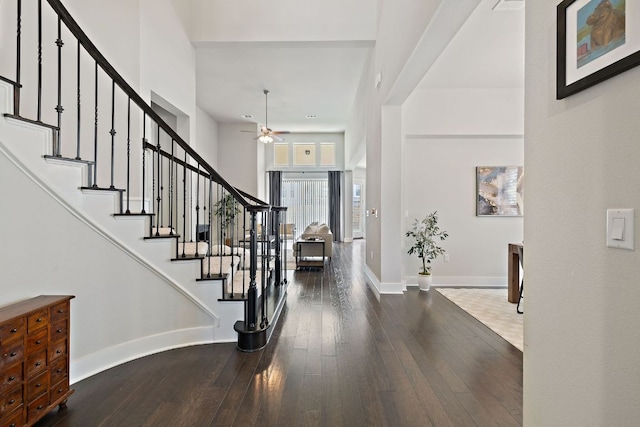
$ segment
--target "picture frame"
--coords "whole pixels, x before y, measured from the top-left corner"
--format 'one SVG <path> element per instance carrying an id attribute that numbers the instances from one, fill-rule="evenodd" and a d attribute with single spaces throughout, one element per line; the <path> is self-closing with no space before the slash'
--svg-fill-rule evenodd
<path id="1" fill-rule="evenodd" d="M 524 171 L 522 166 L 478 166 L 476 169 L 476 216 L 523 216 L 524 206 Z"/>
<path id="2" fill-rule="evenodd" d="M 624 0 L 563 0 L 557 7 L 557 48 L 556 99 L 562 99 L 588 88 L 634 67 L 640 63 L 640 5 L 636 2 L 628 2 Z"/>

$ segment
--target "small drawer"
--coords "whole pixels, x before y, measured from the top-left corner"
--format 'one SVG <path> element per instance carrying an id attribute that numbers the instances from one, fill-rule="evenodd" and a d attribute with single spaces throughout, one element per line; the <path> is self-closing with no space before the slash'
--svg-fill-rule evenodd
<path id="1" fill-rule="evenodd" d="M 67 362 L 66 358 L 61 358 L 51 364 L 50 371 L 50 383 L 54 384 L 60 381 L 67 376 Z"/>
<path id="2" fill-rule="evenodd" d="M 63 302 L 55 305 L 50 308 L 50 314 L 51 322 L 54 323 L 59 321 L 63 319 L 67 319 L 69 316 L 69 305 L 70 307 L 68 300 Z"/>
<path id="3" fill-rule="evenodd" d="M 52 324 L 50 331 L 50 338 L 52 342 L 57 341 L 61 339 L 66 339 L 68 335 L 68 320 L 63 320 L 56 323 Z"/>
<path id="4" fill-rule="evenodd" d="M 64 396 L 69 390 L 69 382 L 67 377 L 64 380 L 55 385 L 51 387 L 50 398 L 50 404 L 54 404 L 58 400 Z"/>
<path id="5" fill-rule="evenodd" d="M 18 362 L 22 360 L 24 353 L 24 347 L 22 341 L 9 344 L 0 348 L 0 369 Z"/>
<path id="6" fill-rule="evenodd" d="M 46 328 L 37 331 L 33 334 L 27 335 L 27 342 L 26 347 L 28 353 L 32 353 L 46 348 L 48 344 L 47 337 L 48 332 Z"/>
<path id="7" fill-rule="evenodd" d="M 29 334 L 36 330 L 46 326 L 49 324 L 49 308 L 44 309 L 39 311 L 28 316 L 27 323 L 28 327 L 27 329 Z"/>
<path id="8" fill-rule="evenodd" d="M 26 327 L 25 319 L 23 317 L 14 319 L 0 325 L 0 343 L 3 346 L 20 339 L 25 335 Z"/>
<path id="9" fill-rule="evenodd" d="M 30 378 L 46 370 L 47 366 L 47 350 L 45 349 L 36 353 L 29 355 L 26 361 L 25 367 L 26 373 L 27 378 Z"/>
<path id="10" fill-rule="evenodd" d="M 10 367 L 2 371 L 0 375 L 0 393 L 15 386 L 23 381 L 23 367 L 21 363 Z"/>
<path id="11" fill-rule="evenodd" d="M 0 397 L 0 420 L 5 416 L 3 415 L 9 414 L 15 410 L 23 404 L 23 390 L 21 384 Z"/>
<path id="12" fill-rule="evenodd" d="M 27 386 L 27 401 L 30 402 L 32 401 L 42 394 L 47 392 L 49 387 L 49 377 L 47 372 L 43 372 L 43 373 L 36 377 L 28 381 Z M 48 399 L 47 401 L 44 403 L 48 403 Z"/>
<path id="13" fill-rule="evenodd" d="M 50 355 L 50 361 L 53 361 L 61 357 L 63 357 L 67 355 L 67 340 L 65 340 L 52 344 L 52 349 Z"/>
<path id="14" fill-rule="evenodd" d="M 0 427 L 20 427 L 24 425 L 23 415 L 23 411 L 22 410 L 18 410 L 15 414 L 9 416 L 9 418 L 5 420 L 4 417 L 0 419 Z"/>
<path id="15" fill-rule="evenodd" d="M 28 404 L 27 417 L 27 422 L 32 423 L 43 415 L 44 415 L 47 410 L 48 406 L 48 394 L 44 394 L 32 402 Z"/>

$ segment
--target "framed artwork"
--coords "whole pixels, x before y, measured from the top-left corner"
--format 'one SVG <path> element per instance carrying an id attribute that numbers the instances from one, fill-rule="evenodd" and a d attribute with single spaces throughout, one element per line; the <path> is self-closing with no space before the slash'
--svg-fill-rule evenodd
<path id="1" fill-rule="evenodd" d="M 274 166 L 289 166 L 289 144 L 282 144 L 274 143 Z"/>
<path id="2" fill-rule="evenodd" d="M 315 166 L 316 164 L 315 144 L 311 143 L 295 143 L 293 148 L 294 152 L 294 165 L 299 166 Z"/>
<path id="3" fill-rule="evenodd" d="M 476 216 L 522 216 L 524 207 L 524 175 L 522 166 L 481 166 L 476 168 Z"/>
<path id="4" fill-rule="evenodd" d="M 320 166 L 335 166 L 335 143 L 320 143 L 320 154 L 321 152 L 320 161 Z"/>
<path id="5" fill-rule="evenodd" d="M 594 85 L 640 64 L 640 3 L 623 0 L 564 0 L 557 7 L 557 82 L 556 99 L 562 99 Z"/>

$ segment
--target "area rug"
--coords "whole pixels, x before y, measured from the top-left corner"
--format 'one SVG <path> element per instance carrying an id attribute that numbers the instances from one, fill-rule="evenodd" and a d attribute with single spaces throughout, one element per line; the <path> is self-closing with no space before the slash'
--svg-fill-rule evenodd
<path id="1" fill-rule="evenodd" d="M 523 315 L 516 313 L 516 305 L 507 301 L 507 289 L 452 288 L 432 288 L 447 298 L 506 340 L 517 348 L 523 351 Z"/>

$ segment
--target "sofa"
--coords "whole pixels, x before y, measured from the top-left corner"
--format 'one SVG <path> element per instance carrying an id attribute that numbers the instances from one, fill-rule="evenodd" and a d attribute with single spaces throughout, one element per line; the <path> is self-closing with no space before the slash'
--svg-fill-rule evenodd
<path id="1" fill-rule="evenodd" d="M 331 259 L 332 255 L 332 248 L 333 236 L 332 232 L 327 224 L 315 222 L 307 226 L 303 232 L 300 237 L 301 240 L 319 238 L 324 239 L 324 253 L 325 257 Z M 305 254 L 299 254 L 302 256 L 321 256 L 323 253 L 314 254 L 303 253 Z M 296 250 L 294 246 L 294 254 Z"/>

